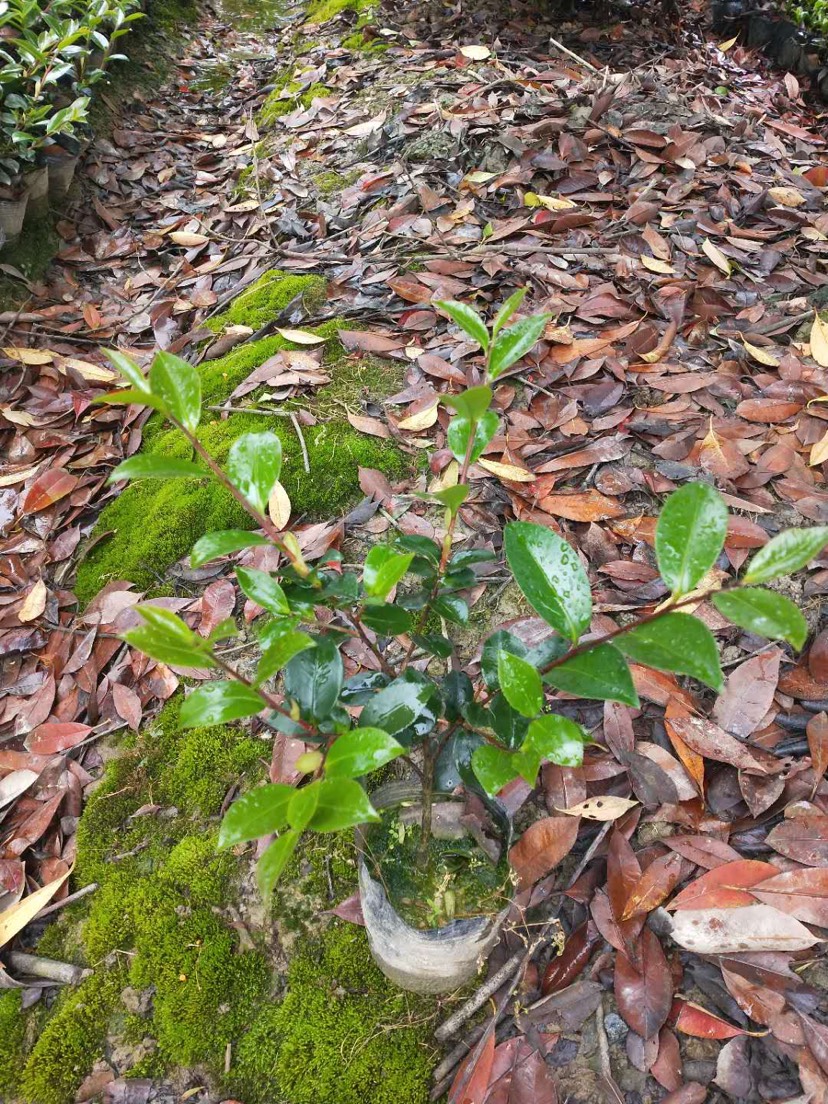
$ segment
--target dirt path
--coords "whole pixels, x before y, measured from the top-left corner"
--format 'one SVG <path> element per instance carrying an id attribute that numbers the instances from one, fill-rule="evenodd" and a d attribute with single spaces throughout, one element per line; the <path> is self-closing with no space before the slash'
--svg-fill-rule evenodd
<path id="1" fill-rule="evenodd" d="M 239 523 L 232 504 L 200 483 L 110 489 L 106 475 L 124 455 L 179 447 L 138 410 L 90 405 L 115 379 L 99 348 L 115 344 L 145 362 L 157 346 L 201 362 L 209 420 L 204 440 L 220 459 L 240 432 L 269 425 L 283 437 L 288 497 L 306 555 L 381 539 L 390 530 L 433 536 L 435 519 L 410 493 L 452 476 L 439 393 L 476 379 L 471 350 L 431 306 L 433 298 L 465 298 L 485 311 L 525 284 L 531 306 L 556 315 L 537 354 L 497 388 L 502 428 L 474 473 L 475 493 L 463 515 L 463 536 L 499 549 L 501 524 L 514 514 L 560 528 L 588 561 L 603 622 L 663 597 L 652 557 L 653 516 L 662 495 L 693 477 L 715 481 L 735 514 L 720 571 L 733 571 L 780 526 L 828 522 L 823 441 L 828 375 L 807 347 L 814 307 L 824 303 L 828 246 L 824 118 L 791 77 L 764 73 L 738 44 L 722 52 L 690 26 L 681 47 L 662 41 L 657 27 L 632 21 L 552 29 L 581 62 L 549 43 L 550 28 L 530 9 L 375 8 L 359 0 L 321 0 L 307 12 L 227 0 L 194 29 L 162 88 L 149 73 L 87 155 L 80 201 L 57 222 L 61 252 L 20 309 L 2 313 L 2 563 L 0 787 L 17 771 L 34 773 L 0 825 L 0 902 L 76 870 L 55 895 L 100 887 L 22 934 L 16 946 L 95 970 L 57 1000 L 29 982 L 0 997 L 0 1093 L 44 1104 L 80 1101 L 218 1100 L 414 1104 L 428 1097 L 433 1027 L 451 1008 L 397 996 L 369 965 L 359 929 L 318 919 L 353 892 L 353 857 L 345 840 L 329 865 L 310 852 L 295 871 L 295 895 L 264 920 L 243 860 L 215 857 L 212 834 L 226 798 L 237 786 L 290 773 L 268 731 L 177 730 L 179 673 L 135 655 L 117 640 L 142 595 L 182 613 L 203 633 L 233 612 L 246 618 L 228 563 L 192 571 L 182 557 L 205 530 Z M 642 1053 L 607 992 L 603 1020 L 571 1018 L 547 1046 L 565 1099 L 592 1104 L 614 1091 L 647 1102 L 692 1081 L 713 1101 L 797 1092 L 796 1066 L 823 1092 L 822 1075 L 786 1018 L 763 1046 L 739 1037 L 723 1065 L 716 1042 L 671 1034 L 659 1059 Z M 580 705 L 578 717 L 605 741 L 583 793 L 632 792 L 647 811 L 637 844 L 656 858 L 664 822 L 692 837 L 711 834 L 752 856 L 757 822 L 799 794 L 739 791 L 735 770 L 707 790 L 707 806 L 685 795 L 693 780 L 680 764 L 648 768 L 633 740 L 668 747 L 662 709 L 688 692 L 666 675 L 641 684 L 641 712 Z M 763 651 L 773 670 L 742 665 L 763 646 L 706 612 L 738 677 L 728 690 L 733 711 L 765 700 L 746 734 L 771 748 L 801 729 L 828 696 L 823 662 Z M 736 1023 L 769 1023 L 707 963 L 685 963 L 684 990 Z M 469 641 L 509 617 L 528 634 L 533 625 L 509 587 L 474 607 Z M 823 627 L 828 561 L 793 587 L 814 632 Z M 593 965 L 593 979 L 612 988 L 607 958 Z M 347 653 L 354 670 L 373 661 L 355 645 Z M 565 914 L 574 926 L 588 915 L 578 903 Z M 522 815 L 546 815 L 540 793 Z"/>

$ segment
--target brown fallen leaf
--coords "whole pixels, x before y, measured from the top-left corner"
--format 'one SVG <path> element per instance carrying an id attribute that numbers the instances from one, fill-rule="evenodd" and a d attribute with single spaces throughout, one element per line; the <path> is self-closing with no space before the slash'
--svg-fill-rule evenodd
<path id="1" fill-rule="evenodd" d="M 755 904 L 737 908 L 718 908 L 680 911 L 674 915 L 670 937 L 684 949 L 703 955 L 713 955 L 738 952 L 777 951 L 796 951 L 810 948 L 820 941 L 799 921 L 768 905 Z"/>

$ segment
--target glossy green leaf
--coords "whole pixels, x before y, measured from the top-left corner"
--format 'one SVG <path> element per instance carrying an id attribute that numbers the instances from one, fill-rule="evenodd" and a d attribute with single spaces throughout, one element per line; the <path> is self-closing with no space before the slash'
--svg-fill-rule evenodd
<path id="1" fill-rule="evenodd" d="M 712 601 L 717 610 L 739 627 L 768 638 L 786 641 L 798 650 L 804 646 L 808 633 L 808 626 L 805 618 L 797 606 L 784 595 L 762 588 L 743 587 L 735 590 L 713 594 Z"/>
<path id="2" fill-rule="evenodd" d="M 558 689 L 581 698 L 616 701 L 636 707 L 639 702 L 628 665 L 621 652 L 610 644 L 598 644 L 593 648 L 561 664 L 543 675 L 544 680 Z"/>
<path id="3" fill-rule="evenodd" d="M 300 652 L 289 661 L 284 670 L 284 680 L 286 693 L 296 701 L 306 716 L 318 721 L 327 717 L 335 707 L 344 679 L 344 669 L 341 656 L 333 638 L 327 635 L 319 639 L 314 648 Z"/>
<path id="4" fill-rule="evenodd" d="M 269 539 L 263 535 L 243 530 L 234 529 L 217 531 L 208 533 L 197 541 L 192 550 L 190 560 L 192 568 L 199 567 L 213 559 L 255 546 L 265 546 L 271 543 Z"/>
<path id="5" fill-rule="evenodd" d="M 434 781 L 435 789 L 439 792 L 451 792 L 462 783 L 473 783 L 477 780 L 472 769 L 471 761 L 474 751 L 485 744 L 483 738 L 479 733 L 460 727 L 451 735 L 439 755 L 435 766 Z"/>
<path id="6" fill-rule="evenodd" d="M 499 332 L 494 342 L 489 359 L 489 377 L 495 379 L 530 351 L 536 345 L 552 315 L 542 314 L 528 317 Z"/>
<path id="7" fill-rule="evenodd" d="M 501 691 L 491 697 L 488 709 L 484 713 L 485 721 L 495 734 L 501 744 L 511 749 L 516 749 L 522 745 L 529 725 L 529 720 L 510 705 Z M 474 723 L 474 711 L 477 703 L 473 703 L 465 709 L 465 715 Z"/>
<path id="8" fill-rule="evenodd" d="M 182 704 L 180 714 L 180 726 L 186 728 L 220 724 L 256 715 L 266 708 L 266 704 L 252 687 L 235 680 L 207 682 L 188 695 Z"/>
<path id="9" fill-rule="evenodd" d="M 442 593 L 432 601 L 431 607 L 433 612 L 451 623 L 465 625 L 468 621 L 469 614 L 468 603 L 462 598 L 455 594 L 448 593 Z"/>
<path id="10" fill-rule="evenodd" d="M 257 569 L 238 567 L 236 571 L 236 577 L 243 592 L 246 596 L 264 609 L 277 616 L 290 613 L 290 606 L 282 588 L 276 580 L 268 573 Z"/>
<path id="11" fill-rule="evenodd" d="M 325 779 L 316 784 L 320 789 L 316 809 L 308 825 L 313 831 L 326 832 L 341 831 L 364 823 L 375 822 L 381 818 L 371 804 L 367 794 L 358 782 L 349 778 L 337 777 Z"/>
<path id="12" fill-rule="evenodd" d="M 750 584 L 770 581 L 792 573 L 804 567 L 821 552 L 828 542 L 828 526 L 819 526 L 797 530 L 788 530 L 779 534 L 756 552 L 748 566 L 743 581 Z"/>
<path id="13" fill-rule="evenodd" d="M 485 448 L 496 434 L 499 424 L 499 416 L 495 411 L 489 410 L 480 419 L 474 422 L 462 415 L 457 415 L 451 419 L 447 433 L 447 442 L 453 456 L 460 464 L 464 463 L 474 427 L 474 435 L 470 455 L 470 462 L 476 461 L 482 454 Z"/>
<path id="14" fill-rule="evenodd" d="M 478 420 L 490 407 L 493 395 L 492 389 L 487 386 L 477 386 L 465 390 L 456 395 L 442 395 L 442 401 L 457 413 L 463 415 L 471 421 Z"/>
<path id="15" fill-rule="evenodd" d="M 683 595 L 693 590 L 715 563 L 723 547 L 727 532 L 728 510 L 721 496 L 711 485 L 700 482 L 690 482 L 667 498 L 657 522 L 655 546 L 657 561 L 661 576 L 674 595 Z"/>
<path id="16" fill-rule="evenodd" d="M 561 766 L 576 767 L 582 765 L 584 745 L 588 738 L 587 734 L 582 727 L 566 717 L 555 715 L 546 715 L 533 721 L 530 725 L 521 752 L 537 754 L 541 760 L 547 760 Z"/>
<path id="17" fill-rule="evenodd" d="M 208 473 L 192 461 L 149 454 L 142 454 L 131 457 L 116 467 L 108 476 L 107 483 L 115 483 L 120 481 L 150 478 L 161 479 L 188 477 L 205 478 Z"/>
<path id="18" fill-rule="evenodd" d="M 465 333 L 482 348 L 484 352 L 489 348 L 489 334 L 484 321 L 478 313 L 466 304 L 455 301 L 434 301 L 434 306 L 445 313 L 456 322 Z"/>
<path id="19" fill-rule="evenodd" d="M 145 623 L 125 633 L 124 638 L 129 644 L 155 659 L 174 666 L 208 670 L 216 665 L 208 653 L 209 643 L 196 634 L 175 614 L 163 608 L 149 605 L 140 605 L 135 607 Z"/>
<path id="20" fill-rule="evenodd" d="M 524 716 L 533 717 L 539 713 L 543 704 L 543 689 L 540 675 L 536 669 L 524 659 L 503 649 L 498 656 L 498 681 L 503 694 L 510 705 Z"/>
<path id="21" fill-rule="evenodd" d="M 105 354 L 114 367 L 132 386 L 135 391 L 147 395 L 151 394 L 150 384 L 140 367 L 132 358 L 115 348 L 104 349 Z"/>
<path id="22" fill-rule="evenodd" d="M 262 785 L 235 800 L 222 819 L 218 841 L 219 848 L 227 848 L 240 843 L 260 838 L 270 833 L 279 831 L 287 825 L 287 807 L 295 791 L 293 787 L 282 783 Z"/>
<path id="23" fill-rule="evenodd" d="M 167 412 L 163 403 L 150 393 L 132 388 L 128 388 L 118 391 L 108 392 L 98 396 L 92 400 L 94 404 L 125 405 L 140 405 L 147 406 L 158 411 L 165 416 Z"/>
<path id="24" fill-rule="evenodd" d="M 285 832 L 270 844 L 260 859 L 257 865 L 257 882 L 260 893 L 264 900 L 268 899 L 295 850 L 301 836 L 301 831 L 293 829 Z"/>
<path id="25" fill-rule="evenodd" d="M 394 547 L 405 552 L 413 552 L 416 557 L 421 557 L 429 561 L 435 567 L 439 565 L 441 552 L 440 546 L 433 539 L 414 534 L 398 534 L 394 540 Z"/>
<path id="26" fill-rule="evenodd" d="M 389 545 L 377 544 L 370 549 L 364 561 L 363 584 L 368 595 L 372 597 L 384 599 L 405 575 L 414 557 L 414 552 L 403 553 L 395 552 Z"/>
<path id="27" fill-rule="evenodd" d="M 506 785 L 519 775 L 514 753 L 489 745 L 483 745 L 473 751 L 471 759 L 472 770 L 486 793 L 490 796 L 494 796 Z"/>
<path id="28" fill-rule="evenodd" d="M 498 670 L 501 652 L 505 651 L 520 658 L 525 658 L 529 650 L 522 640 L 507 630 L 503 629 L 498 629 L 489 636 L 484 642 L 481 653 L 481 673 L 488 688 L 496 690 L 499 686 L 499 677 Z"/>
<path id="29" fill-rule="evenodd" d="M 161 401 L 169 414 L 191 432 L 195 431 L 200 421 L 201 413 L 201 378 L 198 369 L 181 358 L 163 350 L 155 354 L 149 373 L 149 383 L 152 394 Z"/>
<path id="30" fill-rule="evenodd" d="M 291 827 L 298 830 L 304 830 L 311 820 L 318 806 L 322 783 L 320 779 L 295 790 L 288 804 L 287 813 L 288 821 Z"/>
<path id="31" fill-rule="evenodd" d="M 453 486 L 444 488 L 438 491 L 428 493 L 427 497 L 438 501 L 453 513 L 457 512 L 470 493 L 470 487 L 466 484 L 458 484 Z"/>
<path id="32" fill-rule="evenodd" d="M 492 329 L 492 335 L 495 339 L 504 326 L 519 308 L 529 290 L 526 286 L 513 293 L 502 305 L 498 311 L 493 322 Z"/>
<path id="33" fill-rule="evenodd" d="M 435 686 L 431 681 L 413 671 L 408 672 L 376 693 L 365 706 L 360 717 L 360 724 L 367 727 L 376 727 L 400 739 L 408 747 L 412 736 L 421 736 L 432 730 L 438 716 L 438 700 Z"/>
<path id="34" fill-rule="evenodd" d="M 638 663 L 661 670 L 694 677 L 719 692 L 722 688 L 723 681 L 717 645 L 712 633 L 701 621 L 687 613 L 670 612 L 655 620 L 634 628 L 615 639 L 615 646 L 627 657 Z"/>
<path id="35" fill-rule="evenodd" d="M 441 634 L 413 634 L 412 638 L 417 646 L 430 654 L 443 658 L 447 658 L 452 655 L 454 649 L 452 643 L 449 638 Z"/>
<path id="36" fill-rule="evenodd" d="M 534 523 L 517 521 L 506 524 L 504 536 L 506 558 L 516 582 L 534 610 L 551 625 L 574 643 L 589 626 L 591 620 L 592 602 L 589 580 L 574 549 L 551 529 Z"/>
<path id="37" fill-rule="evenodd" d="M 386 604 L 368 604 L 364 606 L 361 616 L 362 621 L 365 625 L 381 635 L 390 636 L 408 632 L 414 624 L 414 619 L 411 613 L 396 605 L 384 603 Z"/>
<path id="38" fill-rule="evenodd" d="M 327 777 L 356 777 L 378 769 L 404 753 L 403 747 L 388 734 L 377 728 L 360 727 L 338 737 L 329 750 L 325 762 L 325 772 Z"/>
<path id="39" fill-rule="evenodd" d="M 300 653 L 314 647 L 314 641 L 307 633 L 297 630 L 290 624 L 283 625 L 276 622 L 267 625 L 260 638 L 262 655 L 257 668 L 256 677 L 257 684 L 262 684 L 279 672 L 291 660 Z"/>
<path id="40" fill-rule="evenodd" d="M 230 449 L 226 466 L 226 473 L 234 485 L 256 509 L 261 514 L 265 513 L 271 493 L 281 473 L 282 461 L 282 448 L 280 439 L 274 432 L 247 433 L 235 440 Z"/>

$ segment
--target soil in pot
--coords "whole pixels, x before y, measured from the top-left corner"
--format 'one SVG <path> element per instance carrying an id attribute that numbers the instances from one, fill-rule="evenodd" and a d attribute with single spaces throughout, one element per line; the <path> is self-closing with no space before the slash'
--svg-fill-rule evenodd
<path id="1" fill-rule="evenodd" d="M 463 805 L 455 801 L 439 801 L 434 804 L 432 837 L 429 842 L 427 865 L 420 860 L 421 829 L 418 806 L 389 808 L 382 813 L 380 822 L 370 825 L 365 832 L 364 849 L 369 871 L 383 886 L 390 903 L 406 923 L 419 930 L 438 928 L 456 920 L 495 915 L 508 904 L 513 890 L 506 850 L 501 843 L 479 831 L 483 846 L 462 826 Z"/>
<path id="2" fill-rule="evenodd" d="M 24 191 L 18 194 L 8 193 L 0 193 L 0 246 L 14 242 L 21 235 L 28 201 L 28 194 Z"/>
<path id="3" fill-rule="evenodd" d="M 47 152 L 45 158 L 48 168 L 48 190 L 49 198 L 53 200 L 62 199 L 68 191 L 74 177 L 75 171 L 79 158 L 77 154 L 71 154 L 59 147 L 55 147 Z"/>

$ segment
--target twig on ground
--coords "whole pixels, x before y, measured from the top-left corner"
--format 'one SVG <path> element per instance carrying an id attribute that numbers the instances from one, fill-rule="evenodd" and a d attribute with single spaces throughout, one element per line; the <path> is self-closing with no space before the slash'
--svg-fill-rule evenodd
<path id="1" fill-rule="evenodd" d="M 10 968 L 23 974 L 52 981 L 58 984 L 76 984 L 94 972 L 92 970 L 35 955 L 12 951 L 7 956 L 7 961 Z"/>
<path id="2" fill-rule="evenodd" d="M 308 474 L 311 472 L 308 453 L 305 441 L 300 424 L 294 412 L 290 412 L 290 418 L 299 440 L 303 458 L 304 471 Z"/>

